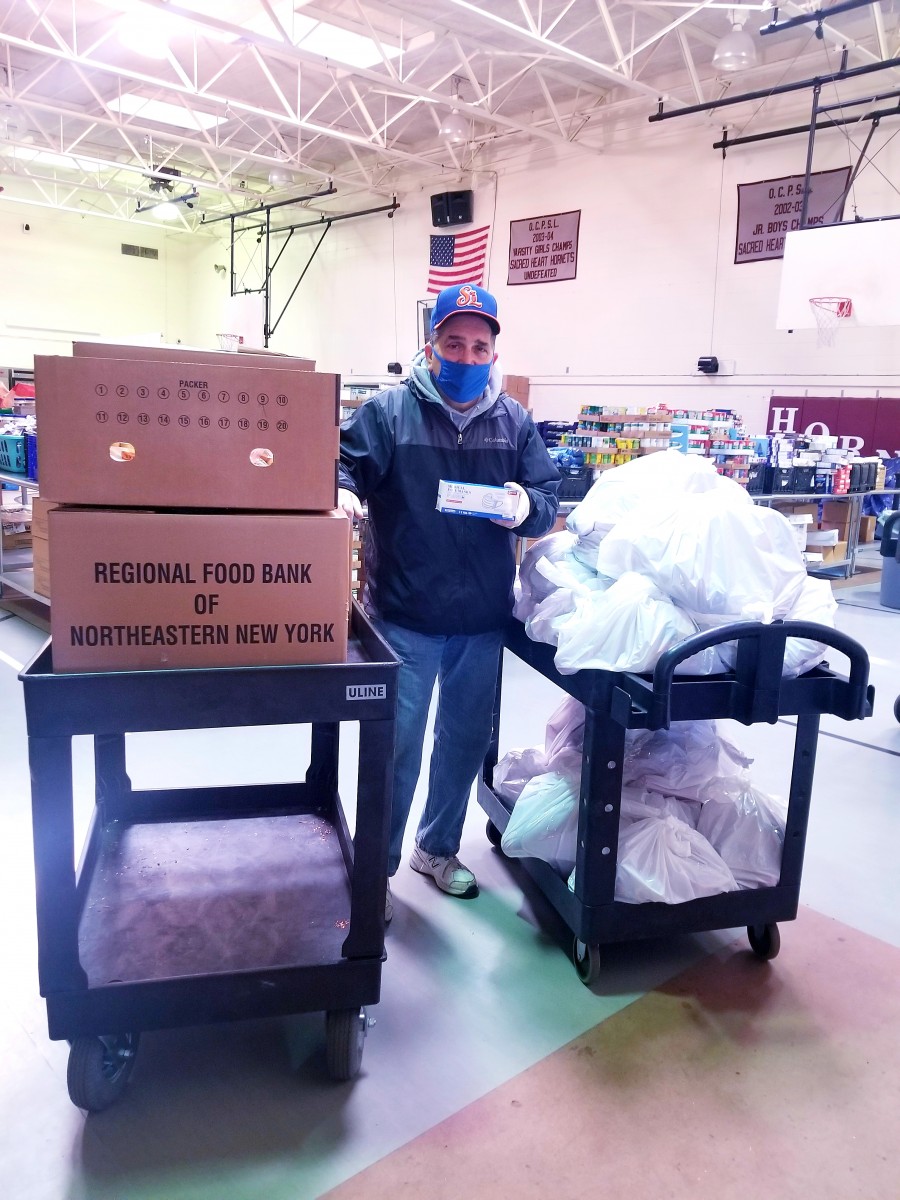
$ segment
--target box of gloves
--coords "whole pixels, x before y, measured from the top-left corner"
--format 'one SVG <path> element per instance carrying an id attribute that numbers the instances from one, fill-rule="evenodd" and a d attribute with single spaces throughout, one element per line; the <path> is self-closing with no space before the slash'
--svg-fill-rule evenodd
<path id="1" fill-rule="evenodd" d="M 498 518 L 513 521 L 517 512 L 518 492 L 512 488 L 445 480 L 439 480 L 436 508 L 439 512 L 487 518 Z"/>

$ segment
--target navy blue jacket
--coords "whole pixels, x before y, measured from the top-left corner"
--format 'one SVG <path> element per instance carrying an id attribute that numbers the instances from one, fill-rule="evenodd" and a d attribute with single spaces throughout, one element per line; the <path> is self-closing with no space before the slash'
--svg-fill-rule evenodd
<path id="1" fill-rule="evenodd" d="M 502 391 L 492 406 L 459 432 L 443 405 L 425 395 L 413 378 L 372 396 L 341 425 L 339 486 L 353 491 L 368 505 L 369 521 L 365 544 L 367 608 L 378 617 L 421 633 L 447 635 L 482 633 L 502 627 L 510 617 L 515 566 L 515 535 L 536 538 L 551 530 L 558 508 L 559 474 L 527 411 Z M 512 532 L 485 518 L 437 513 L 436 506 L 439 479 L 499 486 L 513 480 L 527 490 L 532 507 L 526 520 Z"/>

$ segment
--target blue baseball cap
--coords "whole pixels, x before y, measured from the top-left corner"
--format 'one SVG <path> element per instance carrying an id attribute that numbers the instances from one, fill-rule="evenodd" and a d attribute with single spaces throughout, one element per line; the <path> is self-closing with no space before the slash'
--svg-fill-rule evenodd
<path id="1" fill-rule="evenodd" d="M 497 319 L 497 305 L 496 298 L 484 289 L 474 284 L 463 284 L 443 289 L 437 296 L 431 318 L 431 331 L 433 335 L 446 320 L 455 315 L 464 314 L 476 315 L 486 320 L 496 334 L 500 333 L 500 325 Z"/>

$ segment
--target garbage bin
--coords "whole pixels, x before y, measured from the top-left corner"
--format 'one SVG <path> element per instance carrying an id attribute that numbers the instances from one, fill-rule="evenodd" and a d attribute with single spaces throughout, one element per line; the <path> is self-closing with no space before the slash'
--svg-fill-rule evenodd
<path id="1" fill-rule="evenodd" d="M 884 522 L 880 547 L 880 552 L 883 558 L 880 592 L 880 602 L 883 606 L 900 609 L 900 511 L 889 513 Z"/>

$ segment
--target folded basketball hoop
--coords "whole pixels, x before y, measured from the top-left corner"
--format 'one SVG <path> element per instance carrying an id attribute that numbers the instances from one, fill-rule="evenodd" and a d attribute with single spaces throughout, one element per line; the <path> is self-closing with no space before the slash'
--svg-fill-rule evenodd
<path id="1" fill-rule="evenodd" d="M 817 346 L 834 346 L 837 331 L 840 325 L 841 320 L 852 316 L 852 300 L 848 297 L 816 297 L 809 300 L 812 311 L 817 323 L 818 333 Z"/>

